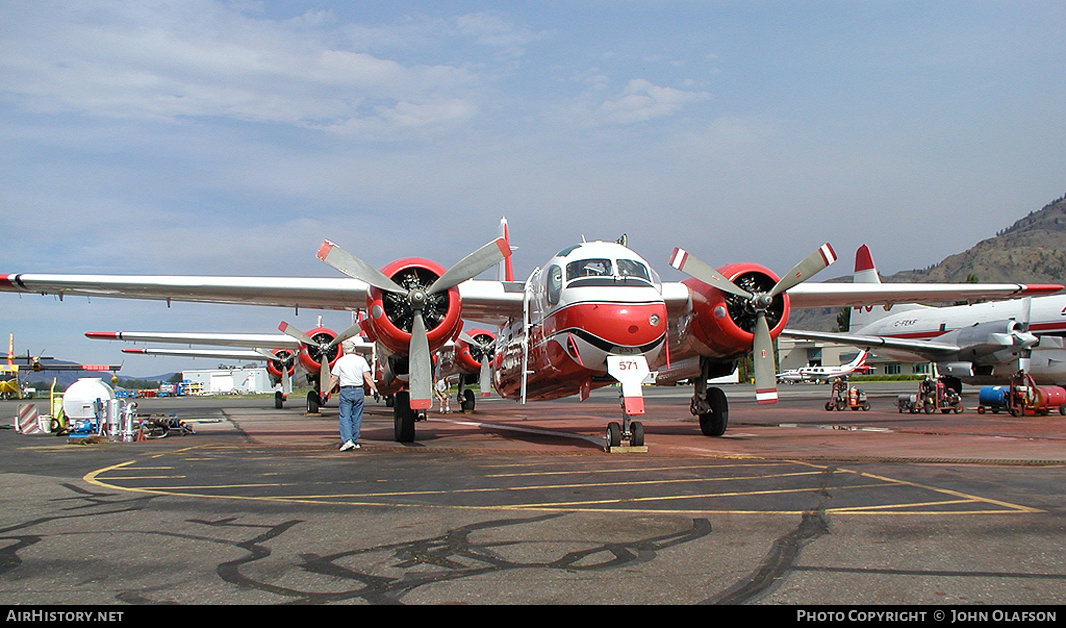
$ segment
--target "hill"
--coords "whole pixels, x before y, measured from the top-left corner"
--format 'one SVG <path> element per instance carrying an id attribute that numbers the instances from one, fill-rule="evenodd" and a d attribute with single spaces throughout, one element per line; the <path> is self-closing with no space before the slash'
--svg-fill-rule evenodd
<path id="1" fill-rule="evenodd" d="M 1066 195 L 1035 211 L 999 232 L 994 237 L 981 241 L 967 251 L 949 256 L 937 264 L 925 269 L 904 271 L 888 276 L 882 276 L 883 282 L 965 282 L 969 280 L 992 283 L 1003 282 L 1036 283 L 1066 283 Z M 838 310 L 795 310 L 790 318 L 789 327 L 825 331 L 835 330 Z M 849 277 L 839 281 L 851 281 Z"/>

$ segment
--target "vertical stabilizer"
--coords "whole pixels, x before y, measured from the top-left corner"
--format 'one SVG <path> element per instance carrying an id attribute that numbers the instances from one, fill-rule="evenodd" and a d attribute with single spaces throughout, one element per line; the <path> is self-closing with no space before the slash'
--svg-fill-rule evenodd
<path id="1" fill-rule="evenodd" d="M 923 307 L 918 305 L 904 304 L 891 306 L 857 306 L 853 307 L 850 314 L 849 331 L 856 332 L 875 321 L 885 317 L 892 311 L 897 312 Z M 856 250 L 855 267 L 853 277 L 853 283 L 882 283 L 868 246 L 864 244 Z"/>

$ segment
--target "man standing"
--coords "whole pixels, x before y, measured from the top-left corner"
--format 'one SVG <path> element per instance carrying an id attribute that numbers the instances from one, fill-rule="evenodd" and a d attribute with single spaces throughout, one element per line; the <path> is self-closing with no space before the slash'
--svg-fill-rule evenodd
<path id="1" fill-rule="evenodd" d="M 343 354 L 335 363 L 331 373 L 329 390 L 333 390 L 334 386 L 340 385 L 339 407 L 339 426 L 341 441 L 340 452 L 360 448 L 358 441 L 362 421 L 364 398 L 364 384 L 372 391 L 377 392 L 369 364 L 363 356 L 357 353 L 354 341 L 348 340 L 342 343 Z"/>

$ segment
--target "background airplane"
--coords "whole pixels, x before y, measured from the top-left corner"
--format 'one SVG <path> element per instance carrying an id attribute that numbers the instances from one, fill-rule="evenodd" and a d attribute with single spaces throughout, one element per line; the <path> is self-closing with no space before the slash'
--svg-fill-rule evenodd
<path id="1" fill-rule="evenodd" d="M 608 443 L 627 438 L 632 445 L 643 441 L 643 426 L 631 419 L 644 413 L 640 383 L 654 367 L 697 357 L 698 373 L 690 406 L 705 435 L 722 435 L 728 423 L 728 405 L 723 390 L 706 385 L 709 379 L 734 372 L 738 360 L 753 352 L 757 401 L 774 404 L 777 398 L 772 343 L 785 327 L 791 307 L 831 307 L 935 300 L 988 299 L 1057 292 L 1062 285 L 988 284 L 854 284 L 805 282 L 836 259 L 831 247 L 824 244 L 782 277 L 755 263 L 732 264 L 716 269 L 677 248 L 669 263 L 692 278 L 677 282 L 662 282 L 647 261 L 627 246 L 625 238 L 617 242 L 581 242 L 566 247 L 522 281 L 481 280 L 474 277 L 509 258 L 510 242 L 502 235 L 447 269 L 423 258 L 402 258 L 377 269 L 326 240 L 316 257 L 344 274 L 345 278 L 89 275 L 23 273 L 0 275 L 0 291 L 350 310 L 366 309 L 361 329 L 394 374 L 407 374 L 407 389 L 397 393 L 394 408 L 395 438 L 403 443 L 414 439 L 415 416 L 432 405 L 432 354 L 461 333 L 463 318 L 497 326 L 492 383 L 501 396 L 520 401 L 587 395 L 592 388 L 621 382 L 622 423 L 608 423 Z"/>
<path id="2" fill-rule="evenodd" d="M 870 352 L 866 350 L 862 350 L 855 358 L 846 364 L 838 366 L 808 366 L 785 371 L 777 374 L 777 381 L 791 383 L 810 381 L 823 381 L 849 375 L 855 372 L 866 372 L 872 368 L 865 365 L 865 361 Z"/>
<path id="3" fill-rule="evenodd" d="M 1063 337 L 1066 333 L 1066 295 L 1060 294 L 962 305 L 937 307 L 913 304 L 896 305 L 889 309 L 858 307 L 852 309 L 849 333 L 784 329 L 783 336 L 840 343 L 876 351 L 876 355 L 904 361 L 926 361 L 935 363 L 939 374 L 970 384 L 988 384 L 1003 383 L 1020 370 L 1028 371 L 1039 384 L 1066 384 L 1066 350 L 1063 345 Z M 854 282 L 877 285 L 881 282 L 868 247 L 864 245 L 856 253 Z"/>
<path id="4" fill-rule="evenodd" d="M 34 372 L 61 371 L 76 371 L 111 372 L 111 378 L 113 382 L 117 380 L 117 372 L 122 369 L 122 364 L 116 365 L 86 364 L 46 362 L 43 360 L 55 360 L 49 356 L 33 356 L 27 351 L 26 355 L 14 355 L 13 334 L 9 334 L 9 343 L 6 364 L 0 365 L 0 377 L 5 377 L 0 382 L 0 396 L 6 399 L 23 397 L 23 388 L 20 378 L 20 373 L 29 370 Z M 15 363 L 25 361 L 25 366 Z"/>

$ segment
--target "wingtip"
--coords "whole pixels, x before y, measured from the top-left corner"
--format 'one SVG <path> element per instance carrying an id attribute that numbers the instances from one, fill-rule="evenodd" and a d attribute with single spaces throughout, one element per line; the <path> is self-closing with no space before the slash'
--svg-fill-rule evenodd
<path id="1" fill-rule="evenodd" d="M 1022 284 L 1021 294 L 1026 296 L 1045 295 L 1055 294 L 1063 290 L 1065 287 L 1059 284 Z"/>

